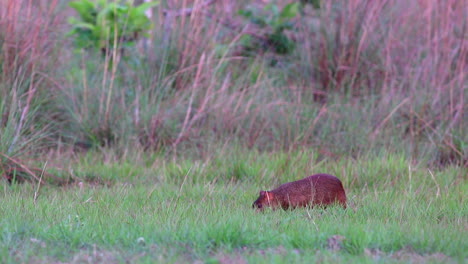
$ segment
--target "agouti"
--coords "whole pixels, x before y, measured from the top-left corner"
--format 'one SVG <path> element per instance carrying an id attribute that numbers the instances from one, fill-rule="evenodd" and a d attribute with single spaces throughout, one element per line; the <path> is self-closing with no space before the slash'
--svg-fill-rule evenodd
<path id="1" fill-rule="evenodd" d="M 326 174 L 316 174 L 300 180 L 287 183 L 281 185 L 276 189 L 269 191 L 260 191 L 260 197 L 253 203 L 252 207 L 262 210 L 266 207 L 270 207 L 274 209 L 280 207 L 285 210 L 289 209 L 293 209 L 297 207 L 316 206 L 324 206 L 336 203 L 338 203 L 346 209 L 346 195 L 341 181 L 337 177 Z"/>

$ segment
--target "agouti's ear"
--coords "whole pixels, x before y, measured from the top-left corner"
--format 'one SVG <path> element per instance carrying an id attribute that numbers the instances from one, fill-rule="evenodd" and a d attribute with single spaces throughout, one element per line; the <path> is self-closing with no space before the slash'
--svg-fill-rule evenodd
<path id="1" fill-rule="evenodd" d="M 266 191 L 262 191 L 264 190 L 260 191 L 260 196 L 262 196 L 262 197 L 266 195 Z"/>

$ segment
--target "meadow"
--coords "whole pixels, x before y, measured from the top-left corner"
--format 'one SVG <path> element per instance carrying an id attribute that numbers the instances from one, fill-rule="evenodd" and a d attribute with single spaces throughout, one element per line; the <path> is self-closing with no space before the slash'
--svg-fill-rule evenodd
<path id="1" fill-rule="evenodd" d="M 130 44 L 116 37 L 77 49 L 79 34 L 69 34 L 77 14 L 66 0 L 4 0 L 0 2 L 0 176 L 0 263 L 378 263 L 465 263 L 468 258 L 468 162 L 467 73 L 468 58 L 466 6 L 457 0 L 399 1 L 301 1 L 301 5 L 286 5 L 295 1 L 218 1 L 165 0 L 154 7 L 149 35 Z M 285 182 L 297 180 L 316 173 L 332 173 L 342 180 L 348 199 L 348 208 L 307 208 L 290 211 L 270 210 L 260 213 L 251 208 L 260 190 L 270 190 Z"/>

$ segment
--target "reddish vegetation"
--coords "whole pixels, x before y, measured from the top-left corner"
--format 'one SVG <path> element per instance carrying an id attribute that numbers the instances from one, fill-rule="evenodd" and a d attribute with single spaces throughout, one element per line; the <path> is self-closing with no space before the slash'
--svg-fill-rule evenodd
<path id="1" fill-rule="evenodd" d="M 335 203 L 339 203 L 346 209 L 346 195 L 341 181 L 337 177 L 326 174 L 316 174 L 297 181 L 286 183 L 271 191 L 260 191 L 260 197 L 253 203 L 253 207 L 262 210 L 266 207 L 270 207 L 274 209 L 280 207 L 285 210 L 289 209 L 293 209 L 297 207 L 316 206 L 325 206 Z"/>

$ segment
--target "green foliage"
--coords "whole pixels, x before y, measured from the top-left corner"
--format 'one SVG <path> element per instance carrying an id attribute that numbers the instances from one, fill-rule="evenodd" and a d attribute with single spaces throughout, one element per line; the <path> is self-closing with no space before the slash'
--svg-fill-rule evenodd
<path id="1" fill-rule="evenodd" d="M 146 10 L 159 4 L 159 1 L 148 2 L 137 6 L 133 6 L 130 0 L 124 3 L 114 2 L 110 2 L 107 0 L 98 0 L 94 1 L 88 0 L 77 0 L 70 2 L 69 6 L 77 11 L 80 19 L 72 17 L 68 21 L 73 27 L 72 31 L 68 34 L 75 37 L 75 43 L 78 48 L 96 48 L 102 50 L 108 50 L 116 45 L 119 47 L 124 46 L 130 46 L 134 44 L 140 34 L 145 34 L 151 27 L 151 22 L 145 14 Z"/>
<path id="2" fill-rule="evenodd" d="M 247 51 L 270 50 L 278 54 L 289 54 L 295 49 L 295 42 L 285 34 L 285 30 L 292 30 L 294 27 L 293 19 L 298 15 L 300 4 L 297 2 L 287 4 L 281 11 L 278 6 L 272 3 L 265 6 L 262 12 L 258 13 L 253 10 L 239 10 L 238 14 L 247 19 L 252 23 L 263 29 L 263 36 L 258 37 L 247 35 L 241 39 L 241 43 Z"/>

